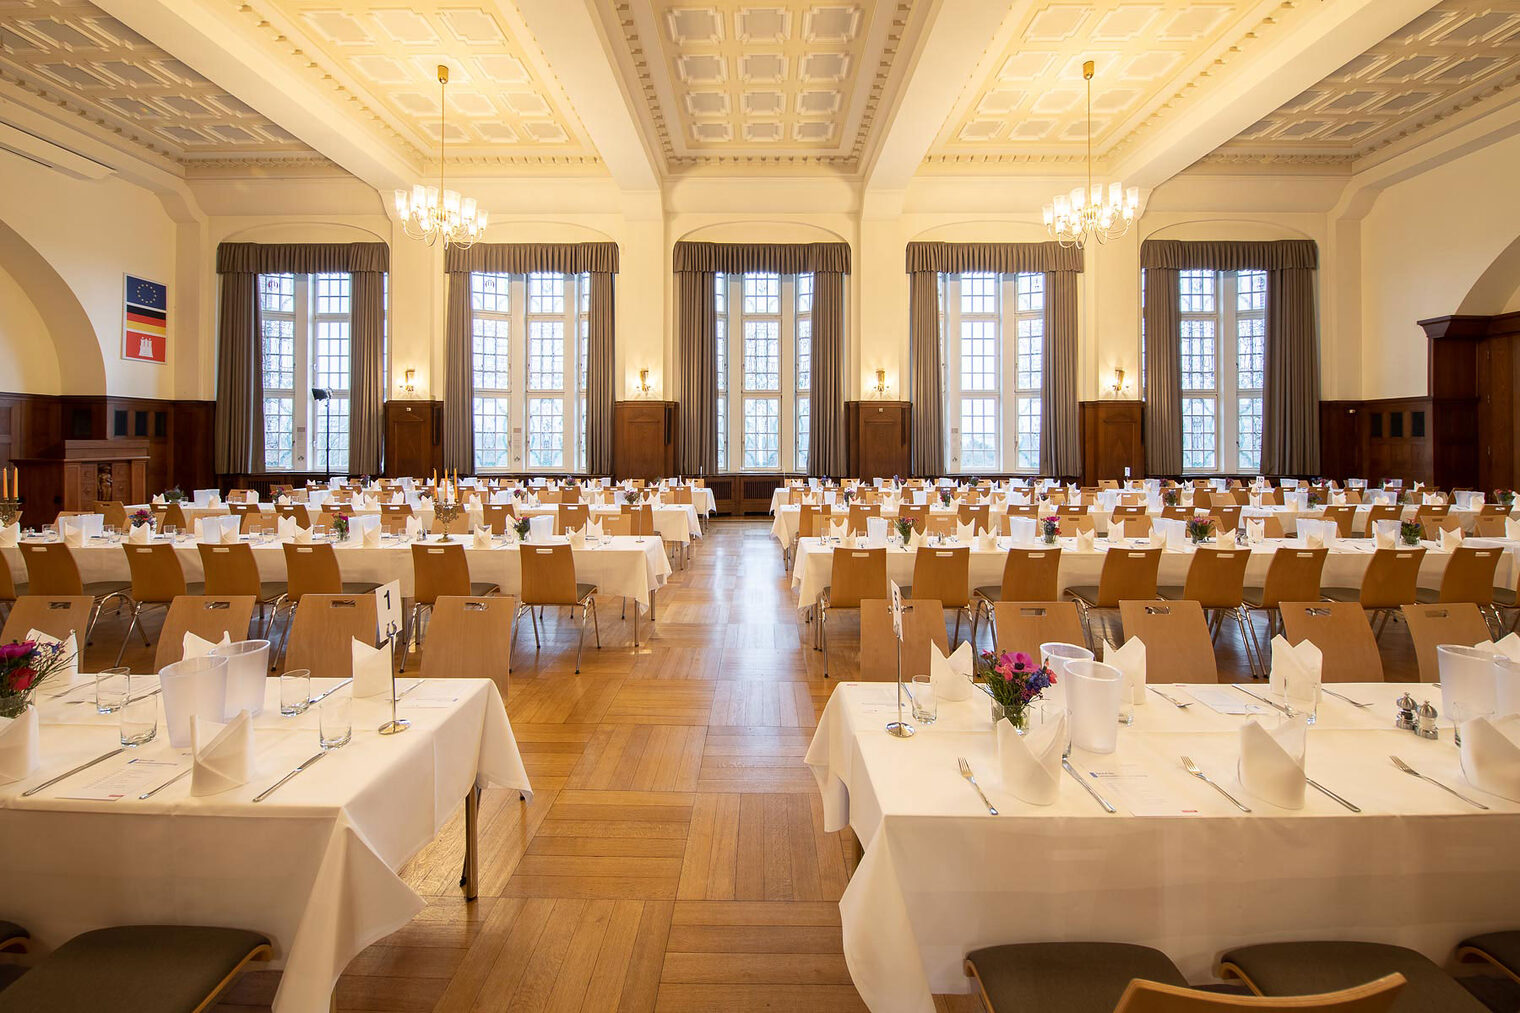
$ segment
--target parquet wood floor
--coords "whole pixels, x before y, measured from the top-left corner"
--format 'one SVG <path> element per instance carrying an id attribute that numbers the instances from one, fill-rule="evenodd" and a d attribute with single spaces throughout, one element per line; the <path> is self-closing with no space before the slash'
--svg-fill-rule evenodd
<path id="1" fill-rule="evenodd" d="M 859 856 L 851 835 L 824 833 L 819 796 L 802 758 L 830 690 L 766 520 L 720 520 L 660 594 L 658 623 L 641 623 L 638 649 L 614 598 L 601 607 L 602 651 L 587 647 L 580 675 L 574 675 L 575 626 L 563 616 L 548 618 L 541 652 L 520 637 L 506 705 L 536 793 L 528 804 L 509 791 L 487 790 L 481 806 L 482 890 L 476 903 L 463 902 L 457 881 L 464 848 L 460 813 L 402 872 L 429 906 L 411 922 L 353 960 L 337 989 L 337 1009 L 375 1011 L 628 1011 L 861 1010 L 842 955 L 837 903 Z M 218 1008 L 223 1013 L 267 1010 L 278 973 L 254 972 L 243 977 Z M 851 616 L 831 619 L 834 681 L 854 676 L 859 637 Z M 1414 656 L 1402 627 L 1390 627 L 1383 650 L 1390 678 L 1412 678 Z M 106 620 L 86 661 L 92 666 L 109 665 L 126 624 Z M 1245 658 L 1227 628 L 1218 648 L 1226 678 L 1241 678 Z M 966 997 L 942 997 L 941 1010 L 964 1013 L 977 1009 Z M 128 661 L 145 671 L 152 656 L 139 642 L 128 648 Z"/>

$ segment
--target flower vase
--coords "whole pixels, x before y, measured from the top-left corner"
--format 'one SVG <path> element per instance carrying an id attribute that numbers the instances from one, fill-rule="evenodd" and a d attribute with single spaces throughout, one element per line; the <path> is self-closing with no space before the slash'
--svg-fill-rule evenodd
<path id="1" fill-rule="evenodd" d="M 0 718 L 13 719 L 23 716 L 31 706 L 33 691 L 29 690 L 23 693 L 0 696 Z"/>
<path id="2" fill-rule="evenodd" d="M 1000 721 L 1007 721 L 1020 735 L 1027 734 L 1028 711 L 1012 712 L 1007 711 L 1002 704 L 992 699 L 990 703 L 994 731 Z"/>

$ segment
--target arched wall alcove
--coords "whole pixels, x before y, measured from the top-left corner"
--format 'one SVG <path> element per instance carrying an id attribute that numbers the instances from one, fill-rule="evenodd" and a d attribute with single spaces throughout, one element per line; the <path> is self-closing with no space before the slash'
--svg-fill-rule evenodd
<path id="1" fill-rule="evenodd" d="M 1457 314 L 1487 316 L 1503 313 L 1517 308 L 1517 299 L 1520 295 L 1520 237 L 1516 237 L 1493 261 L 1479 277 L 1457 308 Z"/>
<path id="2" fill-rule="evenodd" d="M 0 268 L 10 277 L 34 309 L 42 330 L 34 339 L 51 342 L 53 358 L 51 373 L 45 362 L 41 366 L 38 379 L 55 389 L 27 392 L 92 395 L 106 394 L 106 375 L 101 343 L 78 297 L 63 278 L 35 248 L 4 222 L 0 222 Z"/>

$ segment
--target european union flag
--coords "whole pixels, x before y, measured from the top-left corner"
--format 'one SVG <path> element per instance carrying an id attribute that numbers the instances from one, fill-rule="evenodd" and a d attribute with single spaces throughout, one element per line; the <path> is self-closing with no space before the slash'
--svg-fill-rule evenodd
<path id="1" fill-rule="evenodd" d="M 127 302 L 132 306 L 167 312 L 167 290 L 165 285 L 129 276 L 127 280 Z"/>

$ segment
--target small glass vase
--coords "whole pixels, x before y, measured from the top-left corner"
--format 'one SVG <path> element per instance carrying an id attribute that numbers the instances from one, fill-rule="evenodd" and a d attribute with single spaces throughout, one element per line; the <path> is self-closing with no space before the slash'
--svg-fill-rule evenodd
<path id="1" fill-rule="evenodd" d="M 1054 532 L 1046 532 L 1042 533 L 1042 539 L 1043 543 L 1049 546 L 1053 546 L 1058 543 L 1059 534 L 1058 530 Z"/>
<path id="2" fill-rule="evenodd" d="M 1016 712 L 1008 712 L 998 701 L 992 700 L 990 704 L 992 721 L 995 729 L 998 721 L 1006 721 L 1021 735 L 1026 734 L 1028 730 L 1028 719 L 1029 715 L 1027 709 Z"/>
<path id="3" fill-rule="evenodd" d="M 25 714 L 31 705 L 34 691 L 29 690 L 23 693 L 0 696 L 0 718 L 18 718 Z"/>

